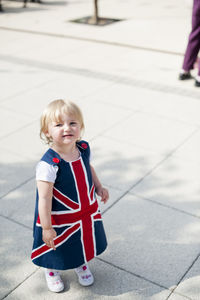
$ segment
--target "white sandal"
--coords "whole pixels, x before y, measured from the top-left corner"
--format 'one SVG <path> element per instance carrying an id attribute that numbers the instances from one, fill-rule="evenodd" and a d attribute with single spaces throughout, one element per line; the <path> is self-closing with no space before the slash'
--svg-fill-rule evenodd
<path id="1" fill-rule="evenodd" d="M 94 278 L 87 264 L 85 264 L 75 269 L 75 271 L 78 277 L 79 283 L 83 286 L 89 286 L 93 284 L 94 280 Z"/>
<path id="2" fill-rule="evenodd" d="M 64 290 L 64 285 L 62 280 L 58 271 L 47 269 L 45 271 L 45 276 L 47 283 L 48 289 L 53 292 L 60 292 Z"/>

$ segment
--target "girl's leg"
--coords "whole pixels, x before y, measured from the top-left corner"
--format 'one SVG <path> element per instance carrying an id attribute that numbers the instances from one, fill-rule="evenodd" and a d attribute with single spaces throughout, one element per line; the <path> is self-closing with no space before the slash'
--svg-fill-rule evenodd
<path id="1" fill-rule="evenodd" d="M 62 280 L 58 271 L 51 269 L 44 269 L 46 281 L 47 283 L 48 289 L 53 292 L 59 292 L 63 291 L 64 287 L 63 281 Z"/>

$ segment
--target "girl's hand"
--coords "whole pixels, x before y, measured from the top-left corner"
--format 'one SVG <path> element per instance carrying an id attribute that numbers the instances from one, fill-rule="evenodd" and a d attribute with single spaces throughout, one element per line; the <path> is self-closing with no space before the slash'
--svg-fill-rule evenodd
<path id="1" fill-rule="evenodd" d="M 43 240 L 45 243 L 49 248 L 53 248 L 53 250 L 56 250 L 55 243 L 54 245 L 54 240 L 53 240 L 57 235 L 56 231 L 52 228 L 48 229 L 43 229 L 42 236 Z"/>
<path id="2" fill-rule="evenodd" d="M 109 193 L 107 189 L 101 186 L 95 189 L 97 195 L 101 197 L 101 201 L 105 203 L 104 204 L 108 201 L 109 197 Z"/>

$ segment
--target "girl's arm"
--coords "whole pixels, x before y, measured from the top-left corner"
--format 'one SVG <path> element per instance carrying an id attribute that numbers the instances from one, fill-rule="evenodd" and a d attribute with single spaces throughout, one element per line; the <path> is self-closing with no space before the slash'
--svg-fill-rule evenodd
<path id="1" fill-rule="evenodd" d="M 39 203 L 38 207 L 40 220 L 43 232 L 42 231 L 43 240 L 48 247 L 53 249 L 56 250 L 53 239 L 57 236 L 56 231 L 52 228 L 51 219 L 52 200 L 53 192 L 53 183 L 44 181 L 37 181 L 38 192 L 39 196 Z"/>
<path id="2" fill-rule="evenodd" d="M 101 183 L 98 178 L 93 166 L 90 165 L 92 175 L 93 183 L 94 183 L 95 189 L 96 194 L 100 196 L 101 197 L 101 201 L 105 203 L 104 204 L 108 201 L 109 197 L 109 193 L 107 189 L 102 186 Z"/>

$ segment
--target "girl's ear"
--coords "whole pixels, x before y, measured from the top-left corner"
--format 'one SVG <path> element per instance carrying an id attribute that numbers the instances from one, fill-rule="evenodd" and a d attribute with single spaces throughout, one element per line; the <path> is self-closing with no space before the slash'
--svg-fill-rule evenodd
<path id="1" fill-rule="evenodd" d="M 46 132 L 44 132 L 44 133 L 46 137 L 50 137 L 50 135 L 48 131 Z"/>

